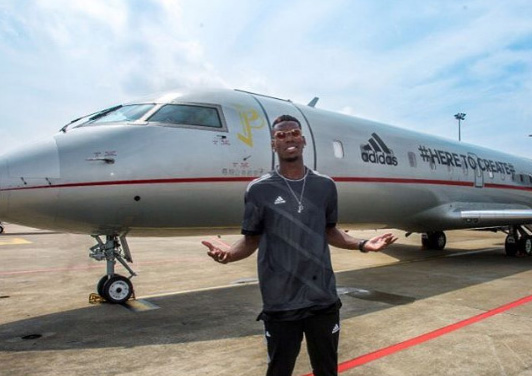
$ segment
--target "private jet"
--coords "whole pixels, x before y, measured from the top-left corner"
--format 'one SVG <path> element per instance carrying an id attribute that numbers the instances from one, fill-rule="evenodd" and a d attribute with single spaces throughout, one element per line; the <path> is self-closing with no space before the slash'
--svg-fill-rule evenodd
<path id="1" fill-rule="evenodd" d="M 134 289 L 130 279 L 136 274 L 129 265 L 132 259 L 126 236 L 173 236 L 196 233 L 238 232 L 243 210 L 243 195 L 249 182 L 276 167 L 276 157 L 270 146 L 272 120 L 283 113 L 300 118 L 306 141 L 304 159 L 307 166 L 330 176 L 336 181 L 339 193 L 340 223 L 359 228 L 383 229 L 392 228 L 404 230 L 408 234 L 421 232 L 424 248 L 443 249 L 446 243 L 445 229 L 490 228 L 506 232 L 505 251 L 510 256 L 532 253 L 532 237 L 528 224 L 532 223 L 532 160 L 355 117 L 316 108 L 317 97 L 306 106 L 282 99 L 238 90 L 216 89 L 210 90 L 175 92 L 118 105 L 75 119 L 49 138 L 0 156 L 0 218 L 8 222 L 49 230 L 91 235 L 96 241 L 89 254 L 95 260 L 106 261 L 107 272 L 97 284 L 97 293 L 111 303 L 123 303 L 131 297 Z M 129 278 L 114 272 L 117 260 L 130 273 Z"/>

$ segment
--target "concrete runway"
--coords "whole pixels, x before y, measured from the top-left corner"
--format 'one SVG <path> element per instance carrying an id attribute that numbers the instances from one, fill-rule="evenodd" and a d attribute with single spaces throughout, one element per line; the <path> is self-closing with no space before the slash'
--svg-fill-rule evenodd
<path id="1" fill-rule="evenodd" d="M 89 259 L 88 250 L 94 243 L 89 236 L 52 233 L 6 224 L 6 231 L 0 238 L 0 375 L 264 375 L 266 367 L 266 355 L 261 322 L 254 321 L 262 306 L 256 279 L 255 256 L 234 264 L 220 265 L 211 261 L 200 241 L 205 239 L 230 244 L 239 236 L 162 238 L 128 238 L 134 261 L 133 268 L 139 275 L 133 279 L 137 300 L 126 306 L 88 303 L 88 297 L 105 271 L 105 263 Z M 399 241 L 383 253 L 370 254 L 332 249 L 339 291 L 343 302 L 339 356 L 343 375 L 532 375 L 532 304 L 531 299 L 532 257 L 509 258 L 503 253 L 504 233 L 454 231 L 449 233 L 446 251 L 421 250 L 419 234 L 406 238 L 398 231 Z M 303 375 L 312 372 L 304 345 L 293 375 Z M 383 231 L 351 231 L 354 236 L 368 238 Z"/>

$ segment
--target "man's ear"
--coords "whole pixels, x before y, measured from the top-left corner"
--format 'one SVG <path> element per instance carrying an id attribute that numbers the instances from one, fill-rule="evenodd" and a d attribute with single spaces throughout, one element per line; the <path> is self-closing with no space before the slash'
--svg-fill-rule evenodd
<path id="1" fill-rule="evenodd" d="M 275 152 L 276 152 L 275 143 L 273 139 L 272 138 L 271 143 L 272 151 Z"/>
<path id="2" fill-rule="evenodd" d="M 302 137 L 303 141 L 303 145 L 306 146 L 306 139 L 303 135 Z"/>

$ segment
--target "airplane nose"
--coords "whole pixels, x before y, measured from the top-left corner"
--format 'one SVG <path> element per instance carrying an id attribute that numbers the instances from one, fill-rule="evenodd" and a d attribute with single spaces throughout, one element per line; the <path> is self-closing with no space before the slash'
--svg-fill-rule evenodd
<path id="1" fill-rule="evenodd" d="M 55 139 L 41 141 L 3 155 L 0 160 L 0 221 L 4 221 L 23 224 L 36 227 L 42 223 L 53 221 L 55 217 L 55 205 L 57 198 L 57 192 L 49 188 L 60 179 L 59 154 Z"/>
<path id="2" fill-rule="evenodd" d="M 56 179 L 60 178 L 59 163 L 59 155 L 55 139 L 48 139 L 33 144 L 20 149 L 7 155 L 6 154 L 8 178 L 13 178 L 22 182 L 26 185 L 34 183 L 30 185 L 36 185 L 40 183 L 47 183 L 43 179 Z"/>

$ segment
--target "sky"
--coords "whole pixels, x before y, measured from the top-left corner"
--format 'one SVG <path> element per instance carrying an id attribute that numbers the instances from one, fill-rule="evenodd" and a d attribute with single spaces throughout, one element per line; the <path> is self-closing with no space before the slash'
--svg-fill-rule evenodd
<path id="1" fill-rule="evenodd" d="M 458 124 L 453 114 L 464 112 L 466 117 L 461 126 L 462 141 L 526 157 L 532 158 L 532 9 L 530 0 L 409 0 L 399 1 L 377 0 L 267 0 L 0 0 L 0 153 L 53 135 L 70 120 L 104 108 L 155 93 L 192 88 L 220 87 L 241 89 L 274 96 L 305 104 L 316 96 L 320 97 L 317 107 L 390 124 L 451 139 L 458 139 Z"/>

